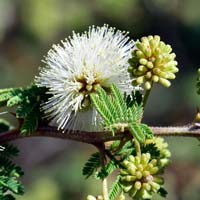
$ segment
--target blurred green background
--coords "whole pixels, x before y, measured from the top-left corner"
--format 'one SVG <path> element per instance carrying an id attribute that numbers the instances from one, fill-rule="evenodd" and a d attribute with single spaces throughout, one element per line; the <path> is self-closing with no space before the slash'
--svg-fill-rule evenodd
<path id="1" fill-rule="evenodd" d="M 177 55 L 180 71 L 176 80 L 172 82 L 172 87 L 168 89 L 158 86 L 154 88 L 150 97 L 144 119 L 145 122 L 151 125 L 180 125 L 189 123 L 193 120 L 196 108 L 200 104 L 200 100 L 195 91 L 196 70 L 200 65 L 199 55 L 200 51 L 200 0 L 194 0 L 75 0 L 0 0 L 0 87 L 27 86 L 38 73 L 38 67 L 42 65 L 41 60 L 53 44 L 70 35 L 73 30 L 80 32 L 88 29 L 89 25 L 102 25 L 106 23 L 119 29 L 129 31 L 132 38 L 136 39 L 149 34 L 159 34 L 164 41 L 171 44 Z M 25 171 L 25 175 L 23 181 L 26 186 L 26 194 L 22 197 L 16 199 L 21 200 L 84 200 L 87 194 L 100 194 L 101 186 L 98 182 L 90 179 L 85 181 L 81 174 L 84 162 L 95 149 L 91 146 L 74 142 L 45 138 L 35 138 L 33 139 L 25 139 L 15 142 L 22 152 L 17 161 Z M 173 154 L 172 163 L 166 174 L 166 186 L 169 192 L 167 200 L 185 200 L 189 199 L 200 200 L 200 150 L 199 143 L 196 139 L 169 138 L 168 141 Z"/>

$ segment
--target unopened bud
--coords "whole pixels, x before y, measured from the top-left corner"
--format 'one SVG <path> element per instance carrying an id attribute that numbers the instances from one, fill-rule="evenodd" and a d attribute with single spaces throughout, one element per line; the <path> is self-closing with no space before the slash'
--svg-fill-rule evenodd
<path id="1" fill-rule="evenodd" d="M 149 82 L 145 82 L 145 88 L 146 90 L 150 90 L 151 88 L 151 83 Z"/>
<path id="2" fill-rule="evenodd" d="M 171 85 L 170 81 L 168 81 L 168 80 L 164 78 L 160 78 L 159 81 L 162 85 L 166 87 L 170 87 Z"/>
<path id="3" fill-rule="evenodd" d="M 157 75 L 153 75 L 152 80 L 154 81 L 152 82 L 156 82 L 155 83 L 159 81 L 159 77 Z"/>
<path id="4" fill-rule="evenodd" d="M 136 181 L 134 185 L 135 189 L 139 190 L 141 187 L 142 186 L 140 181 Z"/>
<path id="5" fill-rule="evenodd" d="M 120 194 L 117 198 L 117 200 L 125 200 L 125 198 L 124 194 Z"/>
<path id="6" fill-rule="evenodd" d="M 92 196 L 93 195 L 88 195 L 86 199 L 87 200 L 97 200 L 96 197 Z"/>

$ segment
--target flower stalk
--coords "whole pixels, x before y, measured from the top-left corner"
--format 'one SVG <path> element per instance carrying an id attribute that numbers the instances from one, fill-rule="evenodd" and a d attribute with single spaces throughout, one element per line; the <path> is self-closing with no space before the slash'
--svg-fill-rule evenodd
<path id="1" fill-rule="evenodd" d="M 137 156 L 140 157 L 141 157 L 141 151 L 140 144 L 137 139 L 134 139 L 134 144 Z"/>
<path id="2" fill-rule="evenodd" d="M 104 143 L 100 143 L 95 145 L 98 149 L 100 154 L 101 161 L 101 165 L 102 169 L 105 167 L 106 163 L 105 148 L 105 147 Z M 109 200 L 108 189 L 107 178 L 104 177 L 102 181 L 102 194 L 103 200 Z"/>
<path id="3" fill-rule="evenodd" d="M 143 107 L 144 109 L 147 103 L 147 101 L 151 92 L 152 88 L 152 87 L 148 90 L 146 90 L 143 100 Z"/>

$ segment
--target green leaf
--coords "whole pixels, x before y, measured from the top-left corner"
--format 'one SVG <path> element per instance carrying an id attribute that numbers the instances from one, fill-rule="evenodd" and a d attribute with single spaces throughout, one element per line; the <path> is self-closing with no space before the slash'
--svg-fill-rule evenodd
<path id="1" fill-rule="evenodd" d="M 97 94 L 94 94 L 94 93 L 90 95 L 92 101 L 96 109 L 104 120 L 104 127 L 108 130 L 113 132 L 113 134 L 117 131 L 123 131 L 128 128 L 129 124 L 140 124 L 141 118 L 142 120 L 143 110 L 142 106 L 137 104 L 138 103 L 134 101 L 131 96 L 127 96 L 124 100 L 119 90 L 115 85 L 111 85 L 111 91 L 110 95 L 106 94 L 105 90 L 99 87 L 97 90 Z M 141 131 L 137 134 L 142 135 L 140 133 L 144 133 Z M 137 136 L 136 132 L 134 133 L 136 138 Z M 140 140 L 141 138 L 143 136 L 140 136 Z"/>
<path id="2" fill-rule="evenodd" d="M 140 125 L 136 123 L 133 123 L 129 125 L 129 130 L 133 136 L 135 138 L 141 143 L 143 143 L 145 140 L 145 134 L 144 136 L 142 129 L 141 131 Z"/>
<path id="3" fill-rule="evenodd" d="M 38 124 L 38 112 L 40 112 L 36 110 L 38 109 L 33 109 L 24 119 L 24 121 L 22 125 L 20 130 L 21 134 L 29 134 L 37 130 Z"/>
<path id="4" fill-rule="evenodd" d="M 23 100 L 21 96 L 22 95 L 17 95 L 19 96 L 14 96 L 10 98 L 7 102 L 7 107 L 12 107 L 21 103 Z"/>
<path id="5" fill-rule="evenodd" d="M 153 137 L 153 133 L 151 129 L 148 125 L 144 124 L 140 124 L 140 127 L 146 137 L 146 139 L 152 139 Z"/>
<path id="6" fill-rule="evenodd" d="M 107 113 L 107 107 L 105 106 L 105 102 L 102 102 L 96 94 L 91 94 L 90 97 L 95 107 L 104 120 L 106 124 L 110 124 L 112 122 L 112 118 L 109 113 L 108 111 Z"/>
<path id="7" fill-rule="evenodd" d="M 13 162 L 9 159 L 18 154 L 18 149 L 12 145 L 8 144 L 4 144 L 5 150 L 0 153 L 0 199 L 11 200 L 11 199 L 15 199 L 13 196 L 13 194 L 21 195 L 24 193 L 24 189 L 21 183 L 18 179 L 23 175 L 23 173 L 20 167 L 13 163 Z"/>
<path id="8" fill-rule="evenodd" d="M 19 105 L 16 110 L 16 117 L 18 118 L 22 118 L 27 117 L 32 111 L 33 107 L 34 106 L 28 103 L 23 102 L 25 103 Z"/>
<path id="9" fill-rule="evenodd" d="M 112 94 L 114 98 L 114 102 L 115 102 L 114 104 L 117 109 L 119 112 L 119 118 L 124 119 L 122 118 L 126 118 L 127 114 L 127 107 L 125 102 L 121 94 L 119 89 L 113 84 L 112 83 L 111 88 Z"/>
<path id="10" fill-rule="evenodd" d="M 104 104 L 108 111 L 110 116 L 112 117 L 109 117 L 113 120 L 111 121 L 114 122 L 113 118 L 114 120 L 117 116 L 118 117 L 117 113 L 114 106 L 113 105 L 112 99 L 106 94 L 105 90 L 100 87 L 99 87 L 98 91 L 97 91 L 99 95 L 99 98 L 100 96 L 102 102 L 104 102 Z"/>
<path id="11" fill-rule="evenodd" d="M 114 154 L 117 155 L 122 156 L 125 155 L 123 156 L 128 157 L 131 153 L 132 155 L 134 151 L 135 153 L 135 149 L 134 144 L 132 141 L 128 141 L 128 143 L 127 141 L 119 151 Z"/>
<path id="12" fill-rule="evenodd" d="M 109 192 L 109 200 L 115 200 L 120 193 L 122 192 L 122 188 L 120 182 L 120 176 L 117 176 L 116 180 L 115 181 L 111 187 L 110 191 Z"/>
<path id="13" fill-rule="evenodd" d="M 98 179 L 103 179 L 110 175 L 112 172 L 118 168 L 118 164 L 113 160 L 109 160 L 111 161 L 99 172 L 97 174 L 95 177 Z"/>
<path id="14" fill-rule="evenodd" d="M 6 157 L 10 158 L 16 156 L 18 156 L 19 151 L 18 148 L 13 145 L 9 144 L 7 144 L 7 143 L 2 146 L 5 148 L 3 152 L 3 156 Z"/>
<path id="15" fill-rule="evenodd" d="M 21 183 L 19 183 L 17 179 L 3 176 L 0 176 L 0 186 L 3 187 L 12 192 L 15 194 L 20 194 L 20 195 L 24 193 L 23 191 L 23 187 L 22 187 Z"/>
<path id="16" fill-rule="evenodd" d="M 40 110 L 40 106 L 42 103 L 47 101 L 47 99 L 51 96 L 48 94 L 46 94 L 47 88 L 41 88 L 34 85 L 32 85 L 25 88 L 18 88 L 14 89 L 14 88 L 5 89 L 1 89 L 0 92 L 0 106 L 4 106 L 11 107 L 16 106 L 16 118 L 19 118 L 22 123 L 21 128 L 21 133 L 24 134 L 30 133 L 34 132 L 37 128 L 39 119 L 42 119 L 42 114 Z"/>
<path id="17" fill-rule="evenodd" d="M 13 93 L 11 92 L 7 92 L 9 93 L 4 93 L 0 94 L 0 106 L 5 106 L 6 105 L 8 100 L 13 97 Z"/>
<path id="18" fill-rule="evenodd" d="M 9 88 L 7 89 L 1 89 L 0 92 L 0 106 L 4 106 L 7 105 L 7 101 L 8 101 L 14 97 L 19 95 L 22 91 L 22 89 L 20 88 Z"/>
<path id="19" fill-rule="evenodd" d="M 160 152 L 157 147 L 156 147 L 154 143 L 149 143 L 151 144 L 146 144 L 141 146 L 141 149 L 142 153 L 150 153 L 152 159 L 155 158 L 155 159 L 159 158 L 160 154 Z"/>
<path id="20" fill-rule="evenodd" d="M 126 103 L 127 107 L 132 107 L 134 103 L 135 104 L 140 105 L 142 104 L 142 100 L 143 100 L 142 94 L 141 92 L 137 90 L 138 91 L 132 91 L 132 93 L 128 95 L 125 93 L 124 96 L 124 100 Z"/>
<path id="21" fill-rule="evenodd" d="M 158 191 L 158 194 L 163 197 L 166 197 L 168 193 L 162 186 Z"/>
<path id="22" fill-rule="evenodd" d="M 139 105 L 135 104 L 130 108 L 129 108 L 132 114 L 131 113 L 132 117 L 132 122 L 135 122 L 140 123 L 142 119 L 143 115 L 143 109 L 142 104 Z"/>
<path id="23" fill-rule="evenodd" d="M 100 155 L 98 152 L 91 155 L 91 156 L 85 164 L 83 168 L 82 173 L 85 177 L 86 179 L 90 177 L 100 166 L 101 164 Z"/>

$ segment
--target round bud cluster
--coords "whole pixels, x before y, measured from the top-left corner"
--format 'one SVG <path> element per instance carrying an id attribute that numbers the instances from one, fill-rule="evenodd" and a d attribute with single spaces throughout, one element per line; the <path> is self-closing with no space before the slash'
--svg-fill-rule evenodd
<path id="1" fill-rule="evenodd" d="M 132 85 L 139 85 L 144 84 L 145 89 L 147 90 L 151 89 L 152 84 L 155 83 L 161 83 L 163 86 L 168 87 L 171 85 L 170 81 L 167 79 L 175 79 L 175 73 L 178 72 L 178 68 L 176 67 L 178 63 L 175 61 L 175 57 L 176 57 L 175 53 L 172 53 L 172 49 L 170 45 L 166 45 L 164 42 L 160 41 L 160 37 L 156 35 L 156 36 L 141 37 L 141 41 L 136 41 L 136 48 L 132 53 L 132 57 L 129 61 L 130 66 L 128 70 L 130 72 L 131 76 L 134 80 Z"/>
<path id="2" fill-rule="evenodd" d="M 122 187 L 123 187 L 123 191 L 128 193 L 132 198 L 139 199 L 151 199 L 153 193 L 157 193 L 164 181 L 159 175 L 159 170 L 158 163 L 156 159 L 151 159 L 151 155 L 148 153 L 144 153 L 140 156 L 142 157 L 136 156 L 135 157 L 131 155 L 127 159 L 122 162 L 122 164 L 124 168 L 120 170 L 120 173 L 121 179 L 120 179 Z"/>
<path id="3" fill-rule="evenodd" d="M 153 139 L 149 139 L 145 141 L 145 144 L 152 144 L 152 142 L 156 146 L 160 153 L 158 160 L 159 165 L 162 169 L 163 168 L 169 165 L 170 161 L 171 154 L 168 148 L 168 144 L 169 143 L 165 142 L 164 138 L 158 137 L 154 137 Z"/>

